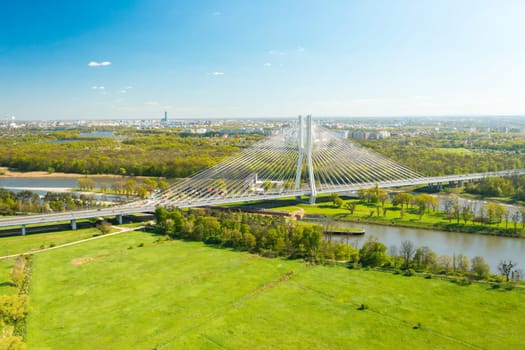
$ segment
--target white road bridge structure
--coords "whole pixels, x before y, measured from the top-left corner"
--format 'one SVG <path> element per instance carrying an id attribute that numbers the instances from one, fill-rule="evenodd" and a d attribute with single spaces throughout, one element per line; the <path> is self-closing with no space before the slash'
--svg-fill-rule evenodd
<path id="1" fill-rule="evenodd" d="M 291 197 L 309 196 L 310 203 L 315 203 L 316 195 L 321 194 L 353 192 L 363 188 L 373 187 L 388 188 L 425 184 L 440 185 L 444 183 L 461 183 L 465 181 L 493 177 L 524 175 L 525 169 L 431 177 L 426 177 L 385 157 L 341 137 L 329 130 L 312 123 L 312 116 L 300 117 L 296 126 L 283 129 L 266 139 L 217 164 L 189 178 L 181 179 L 154 197 L 108 208 L 9 217 L 0 219 L 0 227 L 21 226 L 24 235 L 26 225 L 54 222 L 70 221 L 72 228 L 76 229 L 76 220 L 90 218 L 116 216 L 120 223 L 123 215 L 154 211 L 157 206 L 161 206 L 185 208 Z"/>

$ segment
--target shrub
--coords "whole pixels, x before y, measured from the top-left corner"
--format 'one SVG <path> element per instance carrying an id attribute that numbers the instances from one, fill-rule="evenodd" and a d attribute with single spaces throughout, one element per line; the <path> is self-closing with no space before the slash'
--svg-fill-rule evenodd
<path id="1" fill-rule="evenodd" d="M 405 276 L 409 277 L 415 275 L 415 271 L 411 268 L 408 268 L 410 269 L 406 269 L 403 273 L 403 276 Z"/>
<path id="2" fill-rule="evenodd" d="M 367 310 L 369 308 L 367 304 L 362 304 L 356 309 L 359 310 Z"/>

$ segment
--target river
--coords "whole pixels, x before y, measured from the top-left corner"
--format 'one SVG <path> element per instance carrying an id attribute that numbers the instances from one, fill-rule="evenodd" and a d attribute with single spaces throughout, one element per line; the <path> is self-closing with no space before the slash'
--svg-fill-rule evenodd
<path id="1" fill-rule="evenodd" d="M 334 235 L 333 239 L 347 242 L 357 248 L 361 247 L 368 237 L 373 236 L 388 247 L 394 245 L 399 248 L 402 242 L 406 240 L 412 241 L 416 247 L 428 246 L 439 255 L 444 255 L 463 254 L 471 258 L 475 256 L 480 256 L 484 257 L 490 266 L 492 273 L 497 273 L 497 266 L 501 259 L 510 259 L 518 263 L 517 268 L 525 270 L 525 239 L 495 236 L 460 233 L 421 229 L 358 223 L 337 222 L 337 226 L 362 228 L 366 230 L 365 236 L 346 236 Z"/>
<path id="2" fill-rule="evenodd" d="M 43 178 L 33 177 L 29 178 L 19 177 L 0 177 L 0 187 L 14 192 L 18 192 L 28 190 L 42 196 L 49 192 L 69 192 L 73 188 L 78 188 L 78 178 L 64 177 L 58 177 L 47 177 Z M 123 200 L 123 197 L 119 195 L 115 195 L 98 193 L 93 193 L 89 195 L 94 196 L 98 200 L 110 202 L 119 202 Z M 100 187 L 100 183 L 105 183 L 110 186 L 117 181 L 122 181 L 121 179 L 109 178 L 91 178 L 96 182 L 96 187 Z"/>

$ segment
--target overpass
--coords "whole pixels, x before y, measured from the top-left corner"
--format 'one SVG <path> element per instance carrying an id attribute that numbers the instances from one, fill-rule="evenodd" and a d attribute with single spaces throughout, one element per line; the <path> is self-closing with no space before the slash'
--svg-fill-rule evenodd
<path id="1" fill-rule="evenodd" d="M 309 196 L 310 203 L 314 203 L 317 195 L 322 194 L 351 192 L 375 186 L 382 188 L 393 188 L 406 186 L 451 183 L 458 183 L 492 177 L 525 175 L 525 169 L 426 177 L 393 161 L 338 136 L 330 131 L 317 126 L 312 123 L 311 117 L 299 118 L 297 127 L 284 129 L 269 138 L 246 149 L 234 156 L 189 178 L 181 179 L 162 192 L 148 199 L 112 207 L 1 218 L 0 227 L 21 226 L 22 234 L 25 234 L 26 225 L 70 221 L 72 229 L 76 229 L 77 220 L 84 219 L 115 216 L 121 224 L 123 215 L 154 211 L 157 206 L 168 206 L 185 208 L 291 197 Z"/>

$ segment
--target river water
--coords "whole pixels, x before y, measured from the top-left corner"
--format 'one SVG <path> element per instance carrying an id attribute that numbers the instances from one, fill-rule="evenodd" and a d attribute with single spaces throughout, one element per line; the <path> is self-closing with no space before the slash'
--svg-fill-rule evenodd
<path id="1" fill-rule="evenodd" d="M 444 255 L 463 254 L 471 258 L 475 256 L 480 256 L 484 257 L 490 266 L 493 273 L 497 273 L 497 266 L 501 259 L 510 259 L 518 263 L 517 268 L 525 270 L 525 239 L 449 232 L 412 228 L 354 223 L 337 222 L 337 226 L 363 228 L 367 233 L 363 236 L 352 236 L 334 235 L 332 239 L 344 241 L 358 248 L 361 247 L 368 237 L 373 236 L 388 247 L 394 245 L 399 248 L 402 242 L 406 240 L 413 242 L 416 247 L 428 246 L 439 255 Z"/>
<path id="2" fill-rule="evenodd" d="M 78 188 L 78 178 L 62 177 L 31 178 L 15 177 L 0 177 L 0 188 L 4 188 L 14 192 L 19 192 L 24 190 L 28 190 L 42 196 L 49 192 L 68 192 L 72 188 Z M 89 195 L 105 202 L 118 202 L 122 201 L 123 197 L 118 195 L 114 195 L 97 193 L 94 193 Z M 110 187 L 115 181 L 121 181 L 120 179 L 106 178 L 91 178 L 96 182 L 96 187 L 100 187 L 100 183 L 106 183 Z"/>

